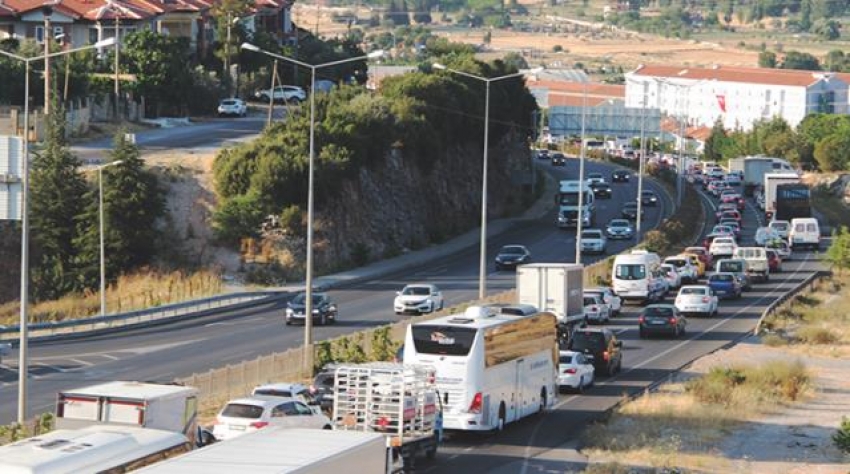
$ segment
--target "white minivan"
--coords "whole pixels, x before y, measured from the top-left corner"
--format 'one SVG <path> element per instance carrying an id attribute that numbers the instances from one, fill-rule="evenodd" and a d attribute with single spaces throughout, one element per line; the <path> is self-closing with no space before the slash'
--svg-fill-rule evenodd
<path id="1" fill-rule="evenodd" d="M 788 240 L 793 250 L 800 247 L 809 247 L 815 250 L 819 249 L 820 241 L 820 231 L 819 224 L 816 218 L 796 218 L 792 219 L 788 235 Z"/>
<path id="2" fill-rule="evenodd" d="M 614 292 L 624 301 L 634 301 L 645 302 L 662 300 L 667 290 L 667 283 L 660 269 L 661 260 L 657 254 L 643 250 L 636 250 L 631 253 L 618 255 L 614 259 L 612 279 Z"/>

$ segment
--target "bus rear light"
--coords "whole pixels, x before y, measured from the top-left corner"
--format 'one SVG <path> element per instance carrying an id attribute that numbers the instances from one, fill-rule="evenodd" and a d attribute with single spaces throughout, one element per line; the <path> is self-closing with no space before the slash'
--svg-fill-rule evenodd
<path id="1" fill-rule="evenodd" d="M 477 414 L 481 413 L 483 401 L 483 397 L 481 392 L 477 392 L 473 398 L 469 408 L 469 413 Z"/>

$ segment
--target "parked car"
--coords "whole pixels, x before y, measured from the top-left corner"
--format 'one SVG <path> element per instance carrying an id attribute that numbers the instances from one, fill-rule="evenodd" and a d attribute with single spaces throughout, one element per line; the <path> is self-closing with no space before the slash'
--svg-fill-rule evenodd
<path id="1" fill-rule="evenodd" d="M 218 414 L 213 429 L 213 434 L 217 441 L 223 441 L 270 426 L 279 426 L 289 428 L 304 428 L 331 429 L 331 423 L 327 416 L 296 399 L 264 396 L 257 396 L 237 399 L 229 401 Z"/>
<path id="2" fill-rule="evenodd" d="M 644 190 L 641 194 L 641 203 L 646 206 L 650 206 L 652 207 L 656 206 L 658 202 L 658 198 L 654 191 Z"/>
<path id="3" fill-rule="evenodd" d="M 429 313 L 444 309 L 444 303 L 443 294 L 435 284 L 418 283 L 416 284 L 408 284 L 402 290 L 397 292 L 394 300 L 393 307 L 396 314 L 412 313 L 419 314 Z"/>
<path id="4" fill-rule="evenodd" d="M 612 288 L 608 287 L 592 287 L 590 288 L 585 288 L 584 292 L 585 294 L 598 295 L 603 303 L 609 307 L 609 313 L 612 317 L 620 314 L 622 306 L 622 299 L 614 293 Z"/>
<path id="5" fill-rule="evenodd" d="M 716 316 L 718 312 L 718 299 L 712 290 L 708 285 L 689 285 L 681 287 L 675 301 L 675 306 L 681 313 L 688 314 L 700 314 L 706 316 Z"/>
<path id="6" fill-rule="evenodd" d="M 645 338 L 652 334 L 662 333 L 663 334 L 669 334 L 677 338 L 686 333 L 687 320 L 675 306 L 670 304 L 654 304 L 644 307 L 638 316 L 639 328 L 639 338 Z"/>
<path id="7" fill-rule="evenodd" d="M 631 175 L 631 171 L 623 169 L 618 169 L 620 170 L 615 170 L 612 174 L 612 182 L 620 182 L 629 183 Z"/>
<path id="8" fill-rule="evenodd" d="M 497 271 L 508 269 L 515 269 L 517 265 L 528 263 L 531 261 L 531 255 L 529 250 L 523 245 L 504 245 L 499 251 L 495 257 L 495 267 Z"/>
<path id="9" fill-rule="evenodd" d="M 623 205 L 621 213 L 622 217 L 627 219 L 636 220 L 638 213 L 638 204 L 635 202 L 628 202 Z M 644 208 L 641 206 L 640 211 L 641 216 L 645 215 L 644 214 Z"/>
<path id="10" fill-rule="evenodd" d="M 742 296 L 743 289 L 739 280 L 733 273 L 725 272 L 715 273 L 708 276 L 708 286 L 712 289 L 719 299 L 736 299 Z"/>
<path id="11" fill-rule="evenodd" d="M 737 247 L 737 245 L 734 237 L 728 236 L 721 236 L 713 239 L 709 248 L 709 252 L 715 259 L 722 256 L 731 256 Z"/>
<path id="12" fill-rule="evenodd" d="M 243 100 L 236 98 L 229 98 L 227 99 L 222 99 L 219 103 L 217 110 L 218 116 L 235 116 L 244 117 L 247 113 L 247 105 Z"/>
<path id="13" fill-rule="evenodd" d="M 593 328 L 585 327 L 574 330 L 567 349 L 593 357 L 592 361 L 597 373 L 603 373 L 610 376 L 621 370 L 622 364 L 622 341 L 618 340 L 613 331 L 607 328 Z"/>
<path id="14" fill-rule="evenodd" d="M 587 229 L 582 231 L 580 238 L 582 244 L 580 244 L 582 252 L 601 254 L 605 254 L 607 247 L 607 239 L 601 229 Z"/>
<path id="15" fill-rule="evenodd" d="M 312 322 L 323 326 L 327 324 L 336 322 L 338 314 L 338 307 L 331 299 L 328 294 L 321 292 L 312 292 Z M 286 324 L 290 325 L 298 322 L 305 323 L 306 299 L 306 293 L 303 292 L 298 294 L 288 302 L 285 312 Z"/>
<path id="16" fill-rule="evenodd" d="M 584 313 L 585 321 L 589 323 L 606 324 L 610 321 L 610 307 L 602 302 L 600 295 L 584 293 L 583 297 Z"/>
<path id="17" fill-rule="evenodd" d="M 290 102 L 299 103 L 307 99 L 306 91 L 302 87 L 287 85 L 282 85 L 271 89 L 259 90 L 255 92 L 255 98 L 265 101 L 273 100 L 276 102 Z"/>
<path id="18" fill-rule="evenodd" d="M 559 391 L 570 389 L 582 392 L 585 387 L 593 386 L 595 370 L 591 359 L 581 352 L 560 350 L 559 353 L 558 376 L 558 385 Z"/>
<path id="19" fill-rule="evenodd" d="M 634 237 L 634 229 L 631 224 L 627 219 L 612 219 L 606 228 L 606 233 L 609 239 L 630 239 Z"/>
<path id="20" fill-rule="evenodd" d="M 566 164 L 566 158 L 564 154 L 559 152 L 556 152 L 551 154 L 551 164 L 554 166 L 565 166 Z"/>
<path id="21" fill-rule="evenodd" d="M 602 199 L 610 199 L 613 195 L 613 191 L 609 183 L 600 183 L 593 186 L 592 189 L 593 192 L 596 197 Z"/>
<path id="22" fill-rule="evenodd" d="M 662 264 L 659 268 L 664 278 L 666 279 L 669 289 L 677 289 L 681 286 L 682 282 L 682 278 L 677 269 L 675 265 L 669 264 Z"/>

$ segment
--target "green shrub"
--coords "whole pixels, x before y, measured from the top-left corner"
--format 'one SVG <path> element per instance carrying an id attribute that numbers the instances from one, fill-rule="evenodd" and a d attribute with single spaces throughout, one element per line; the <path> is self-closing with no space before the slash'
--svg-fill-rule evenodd
<path id="1" fill-rule="evenodd" d="M 798 329 L 795 335 L 797 340 L 803 343 L 820 345 L 833 344 L 839 341 L 839 336 L 827 328 L 818 326 L 805 326 Z"/>
<path id="2" fill-rule="evenodd" d="M 686 390 L 697 398 L 700 402 L 724 405 L 728 405 L 732 399 L 732 392 L 735 387 L 744 383 L 746 379 L 744 373 L 740 370 L 732 368 L 713 367 L 706 375 L 690 381 L 686 385 Z"/>
<path id="3" fill-rule="evenodd" d="M 850 454 L 850 419 L 842 416 L 842 421 L 840 426 L 836 433 L 832 437 L 833 441 L 838 449 L 846 453 Z"/>

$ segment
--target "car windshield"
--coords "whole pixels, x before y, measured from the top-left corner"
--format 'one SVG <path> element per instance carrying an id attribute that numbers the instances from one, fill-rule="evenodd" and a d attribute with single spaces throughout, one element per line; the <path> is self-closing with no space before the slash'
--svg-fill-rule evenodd
<path id="1" fill-rule="evenodd" d="M 609 227 L 616 228 L 625 228 L 629 227 L 629 225 L 628 221 L 622 220 L 613 220 L 609 223 Z"/>
<path id="2" fill-rule="evenodd" d="M 680 294 L 685 295 L 704 295 L 705 293 L 705 289 L 701 288 L 683 288 L 680 290 Z"/>
<path id="3" fill-rule="evenodd" d="M 717 274 L 710 276 L 709 280 L 715 282 L 729 282 L 733 281 L 734 277 L 730 274 Z"/>
<path id="4" fill-rule="evenodd" d="M 228 417 L 238 418 L 257 419 L 261 417 L 263 412 L 263 407 L 249 404 L 233 403 L 228 403 L 222 411 L 221 416 Z"/>
<path id="5" fill-rule="evenodd" d="M 302 305 L 306 303 L 306 293 L 300 293 L 292 299 L 292 303 Z M 321 303 L 323 299 L 323 295 L 314 293 L 312 296 L 313 305 Z"/>
<path id="6" fill-rule="evenodd" d="M 430 290 L 428 287 L 420 286 L 408 286 L 403 289 L 402 294 L 407 295 L 426 296 L 430 294 Z"/>
<path id="7" fill-rule="evenodd" d="M 583 231 L 581 235 L 582 240 L 583 239 L 597 239 L 601 238 L 601 233 L 598 231 Z"/>
<path id="8" fill-rule="evenodd" d="M 658 316 L 665 317 L 673 315 L 673 309 L 670 307 L 649 307 L 644 310 L 644 315 L 652 317 L 653 316 Z"/>
<path id="9" fill-rule="evenodd" d="M 508 247 L 503 247 L 500 251 L 499 253 L 505 255 L 520 255 L 524 254 L 524 249 L 521 247 L 515 246 L 512 246 Z"/>
<path id="10" fill-rule="evenodd" d="M 603 178 L 602 174 L 598 173 L 590 173 L 586 176 L 588 176 L 588 179 L 603 179 Z"/>
<path id="11" fill-rule="evenodd" d="M 238 103 L 234 100 L 230 99 L 226 99 L 221 101 L 221 105 L 235 105 Z"/>
<path id="12" fill-rule="evenodd" d="M 602 348 L 605 346 L 605 337 L 601 332 L 581 331 L 581 330 L 574 333 L 569 346 L 574 350 L 582 351 L 585 350 L 594 350 Z"/>
<path id="13" fill-rule="evenodd" d="M 655 196 L 653 192 L 649 191 L 643 191 L 642 194 L 645 197 L 653 197 Z"/>
<path id="14" fill-rule="evenodd" d="M 619 264 L 615 266 L 615 278 L 623 280 L 641 280 L 646 278 L 646 269 L 644 264 Z"/>

